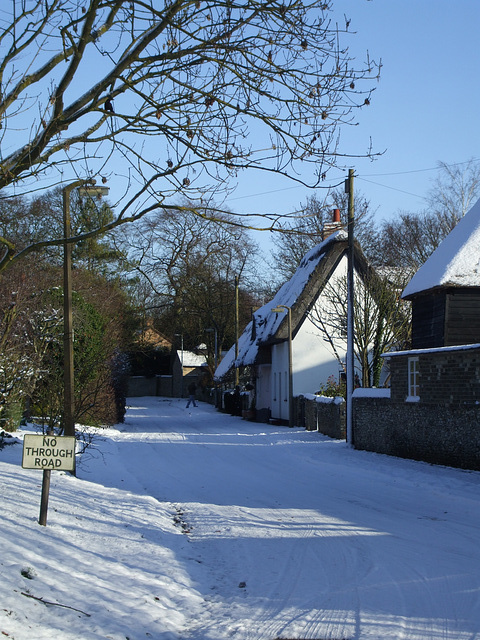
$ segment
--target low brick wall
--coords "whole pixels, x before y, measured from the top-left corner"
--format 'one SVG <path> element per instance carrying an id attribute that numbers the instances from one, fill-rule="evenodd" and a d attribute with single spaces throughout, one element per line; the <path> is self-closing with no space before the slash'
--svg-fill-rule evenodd
<path id="1" fill-rule="evenodd" d="M 345 439 L 346 428 L 345 413 L 345 401 L 341 398 L 329 398 L 310 394 L 295 397 L 295 426 L 299 426 L 303 427 L 307 430 L 313 430 L 318 431 L 323 434 L 336 439 Z"/>
<path id="2" fill-rule="evenodd" d="M 415 356 L 419 358 L 419 394 L 421 404 L 440 405 L 455 405 L 474 404 L 480 400 L 480 345 L 466 345 L 465 346 L 447 347 L 424 350 L 415 350 L 384 355 L 390 359 L 391 381 L 391 397 L 393 402 L 404 402 L 408 392 L 408 358 Z"/>
<path id="3" fill-rule="evenodd" d="M 128 379 L 128 397 L 159 396 L 168 397 L 172 396 L 172 375 L 159 375 L 150 377 L 142 376 L 130 376 Z"/>
<path id="4" fill-rule="evenodd" d="M 359 397 L 353 396 L 353 443 L 355 448 L 385 454 L 443 465 L 475 470 L 480 470 L 480 405 L 438 405 L 402 402 L 396 402 L 389 398 L 379 397 Z"/>

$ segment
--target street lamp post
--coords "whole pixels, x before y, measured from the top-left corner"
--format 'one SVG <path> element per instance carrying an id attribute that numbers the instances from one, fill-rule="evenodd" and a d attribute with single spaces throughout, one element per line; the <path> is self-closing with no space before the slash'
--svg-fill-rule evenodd
<path id="1" fill-rule="evenodd" d="M 69 240 L 71 235 L 70 202 L 70 193 L 77 188 L 81 188 L 82 195 L 98 196 L 107 195 L 109 190 L 107 187 L 96 187 L 94 180 L 78 180 L 63 187 L 63 225 L 64 247 L 63 279 L 64 297 L 64 402 L 63 433 L 67 436 L 75 436 L 75 424 L 74 417 L 75 413 L 74 396 L 74 369 L 73 346 L 72 284 L 72 244 Z"/>
<path id="2" fill-rule="evenodd" d="M 293 374 L 292 351 L 292 330 L 291 311 L 291 307 L 284 305 L 279 305 L 271 309 L 272 312 L 277 313 L 281 313 L 286 310 L 288 313 L 287 317 L 288 325 L 288 345 L 289 385 L 289 427 L 294 427 L 293 386 Z"/>
<path id="3" fill-rule="evenodd" d="M 204 332 L 210 333 L 214 333 L 214 370 L 216 371 L 218 364 L 218 333 L 216 328 L 207 328 Z M 218 389 L 217 384 L 214 377 L 214 387 L 215 403 L 215 407 L 218 408 Z"/>
<path id="4" fill-rule="evenodd" d="M 184 370 L 183 366 L 184 360 L 184 349 L 183 334 L 180 334 L 176 333 L 175 336 L 181 338 L 181 398 L 183 398 L 183 388 L 184 384 L 183 380 Z"/>

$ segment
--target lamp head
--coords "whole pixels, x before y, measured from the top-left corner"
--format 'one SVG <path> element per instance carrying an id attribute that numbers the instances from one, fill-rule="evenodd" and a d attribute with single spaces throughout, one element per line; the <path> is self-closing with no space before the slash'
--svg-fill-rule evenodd
<path id="1" fill-rule="evenodd" d="M 84 185 L 78 189 L 79 194 L 82 196 L 100 197 L 108 195 L 109 191 L 108 187 L 92 185 Z"/>

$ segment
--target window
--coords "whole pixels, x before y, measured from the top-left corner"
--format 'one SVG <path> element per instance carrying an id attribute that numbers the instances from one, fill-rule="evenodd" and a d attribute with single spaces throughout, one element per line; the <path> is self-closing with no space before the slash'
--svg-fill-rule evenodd
<path id="1" fill-rule="evenodd" d="M 412 357 L 408 359 L 408 393 L 407 400 L 412 401 L 419 401 L 419 357 Z"/>

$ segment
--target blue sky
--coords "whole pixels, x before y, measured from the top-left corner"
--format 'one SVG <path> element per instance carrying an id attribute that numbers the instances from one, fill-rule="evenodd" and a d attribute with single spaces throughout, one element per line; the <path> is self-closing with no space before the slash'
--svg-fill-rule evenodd
<path id="1" fill-rule="evenodd" d="M 401 210 L 420 211 L 425 207 L 425 198 L 437 173 L 436 167 L 440 160 L 450 164 L 463 163 L 472 158 L 480 158 L 480 48 L 478 35 L 480 28 L 480 0 L 396 0 L 334 0 L 335 13 L 343 24 L 343 13 L 351 20 L 350 30 L 357 33 L 349 41 L 350 53 L 361 62 L 367 50 L 374 60 L 382 59 L 383 67 L 370 107 L 360 110 L 358 127 L 346 127 L 342 133 L 342 148 L 344 152 L 363 153 L 371 136 L 375 152 L 386 151 L 378 160 L 355 159 L 341 171 L 328 173 L 332 184 L 348 172 L 349 167 L 355 168 L 355 187 L 369 200 L 379 219 L 390 219 Z M 250 174 L 241 178 L 237 191 L 227 202 L 232 210 L 244 213 L 254 210 L 282 213 L 296 210 L 310 192 L 283 179 L 263 175 L 256 178 Z"/>
<path id="2" fill-rule="evenodd" d="M 352 167 L 355 171 L 355 189 L 368 199 L 379 220 L 393 218 L 400 211 L 422 211 L 426 205 L 425 199 L 438 172 L 437 167 L 440 161 L 452 164 L 465 163 L 472 158 L 480 158 L 479 106 L 480 102 L 480 50 L 478 34 L 480 27 L 480 0 L 386 0 L 332 0 L 335 18 L 342 27 L 346 17 L 351 20 L 350 27 L 351 37 L 342 39 L 342 46 L 348 44 L 351 55 L 361 67 L 367 53 L 375 60 L 382 60 L 382 73 L 369 106 L 358 111 L 359 126 L 353 127 L 345 126 L 342 131 L 341 153 L 363 154 L 372 139 L 374 152 L 385 152 L 373 162 L 365 158 L 356 158 L 339 169 L 330 171 L 326 183 L 337 184 L 342 182 Z M 283 215 L 298 210 L 313 192 L 277 175 L 246 171 L 239 177 L 237 190 L 224 203 L 234 213 L 246 214 L 254 212 Z M 121 193 L 126 182 L 123 163 L 117 173 L 110 163 L 112 193 Z M 269 234 L 264 232 L 260 237 L 262 243 L 268 246 Z"/>

